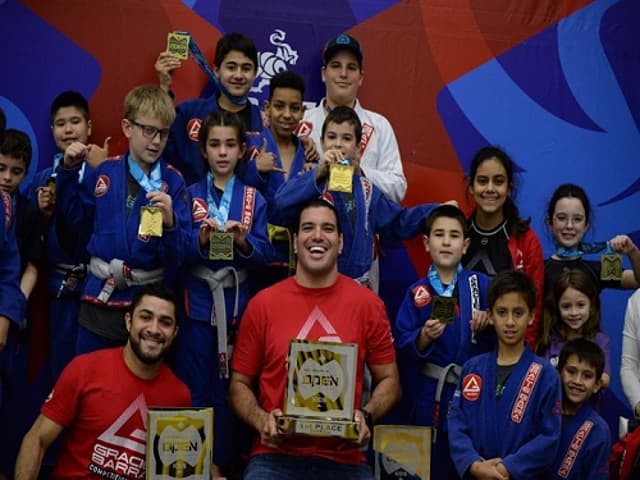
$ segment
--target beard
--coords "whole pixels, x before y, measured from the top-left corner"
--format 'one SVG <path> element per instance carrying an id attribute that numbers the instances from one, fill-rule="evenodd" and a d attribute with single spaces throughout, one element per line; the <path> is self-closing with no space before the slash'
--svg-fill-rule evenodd
<path id="1" fill-rule="evenodd" d="M 129 336 L 129 343 L 133 352 L 138 359 L 143 363 L 149 365 L 153 365 L 158 363 L 162 361 L 166 353 L 166 349 L 160 350 L 157 354 L 152 354 L 142 351 L 141 345 L 139 340 L 134 338 L 130 333 Z"/>

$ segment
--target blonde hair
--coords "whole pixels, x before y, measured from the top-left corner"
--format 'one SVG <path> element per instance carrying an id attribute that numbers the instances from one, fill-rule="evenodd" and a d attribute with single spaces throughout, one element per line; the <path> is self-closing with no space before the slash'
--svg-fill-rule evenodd
<path id="1" fill-rule="evenodd" d="M 166 92 L 159 87 L 154 85 L 141 85 L 133 89 L 126 95 L 124 103 L 124 118 L 131 120 L 135 120 L 139 115 L 151 115 L 159 118 L 162 123 L 168 126 L 172 124 L 176 117 L 175 109 L 169 96 Z"/>

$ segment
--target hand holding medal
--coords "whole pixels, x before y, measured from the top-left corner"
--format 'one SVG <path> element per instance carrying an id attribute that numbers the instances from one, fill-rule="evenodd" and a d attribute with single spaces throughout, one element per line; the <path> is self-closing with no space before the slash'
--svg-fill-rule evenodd
<path id="1" fill-rule="evenodd" d="M 620 235 L 613 238 L 611 242 L 607 242 L 606 252 L 601 256 L 601 280 L 606 281 L 610 280 L 615 281 L 620 281 L 622 278 L 623 267 L 622 269 L 622 256 L 617 253 L 620 249 L 625 250 L 627 243 L 622 237 L 626 237 L 624 235 Z"/>
<path id="2" fill-rule="evenodd" d="M 421 330 L 416 341 L 417 347 L 419 351 L 424 351 L 430 343 L 438 338 L 442 335 L 447 324 L 443 322 L 436 318 L 434 318 L 426 321 Z"/>
<path id="3" fill-rule="evenodd" d="M 151 205 L 142 207 L 141 212 L 140 234 L 161 237 L 163 227 L 171 229 L 174 225 L 174 220 L 171 196 L 164 192 L 160 191 L 151 191 L 146 194 L 147 201 L 148 199 Z"/>

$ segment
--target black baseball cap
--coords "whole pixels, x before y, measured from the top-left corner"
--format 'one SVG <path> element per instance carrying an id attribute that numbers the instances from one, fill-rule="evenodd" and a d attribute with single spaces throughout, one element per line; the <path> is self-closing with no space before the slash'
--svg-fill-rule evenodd
<path id="1" fill-rule="evenodd" d="M 343 33 L 329 40 L 326 44 L 323 50 L 323 58 L 325 66 L 339 50 L 349 50 L 355 55 L 359 65 L 362 69 L 363 57 L 361 47 L 358 41 L 353 37 L 345 33 Z"/>

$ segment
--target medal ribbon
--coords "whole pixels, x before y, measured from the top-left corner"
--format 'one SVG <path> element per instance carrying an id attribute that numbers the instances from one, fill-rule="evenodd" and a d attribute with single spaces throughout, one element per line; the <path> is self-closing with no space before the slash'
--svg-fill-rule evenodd
<path id="1" fill-rule="evenodd" d="M 554 255 L 560 258 L 565 258 L 580 257 L 586 254 L 600 253 L 606 249 L 609 254 L 611 250 L 608 242 L 595 242 L 593 243 L 579 243 L 577 246 L 569 248 L 561 246 L 557 246 Z"/>
<path id="2" fill-rule="evenodd" d="M 207 172 L 207 183 L 208 187 L 207 194 L 207 200 L 210 219 L 211 218 L 215 219 L 220 229 L 224 227 L 228 220 L 233 190 L 235 182 L 235 175 L 227 180 L 223 194 L 218 206 L 215 202 L 213 190 L 214 188 L 214 178 L 211 172 Z"/>
<path id="3" fill-rule="evenodd" d="M 247 96 L 236 96 L 232 94 L 224 87 L 207 62 L 203 54 L 193 36 L 188 31 L 176 31 L 175 33 L 183 35 L 187 35 L 190 37 L 189 48 L 193 58 L 204 73 L 209 77 L 213 84 L 215 92 L 224 94 L 230 101 L 236 105 L 246 105 L 248 101 Z"/>
<path id="4" fill-rule="evenodd" d="M 458 274 L 462 271 L 462 267 L 460 263 L 459 263 L 451 281 L 447 288 L 445 289 L 440 278 L 440 276 L 433 264 L 429 267 L 428 274 L 428 278 L 430 283 L 432 287 L 439 296 L 448 297 L 452 297 L 457 282 L 457 278 Z"/>
<path id="5" fill-rule="evenodd" d="M 51 177 L 56 177 L 57 175 L 56 170 L 60 163 L 64 158 L 64 154 L 58 152 L 53 158 L 53 169 Z M 85 172 L 86 162 L 82 162 L 79 172 L 78 182 L 79 184 L 82 182 L 83 178 Z"/>
<path id="6" fill-rule="evenodd" d="M 159 191 L 161 187 L 161 171 L 160 162 L 156 161 L 151 170 L 148 177 L 144 172 L 138 164 L 138 163 L 134 161 L 129 153 L 128 160 L 128 166 L 129 172 L 136 181 L 146 192 Z"/>

